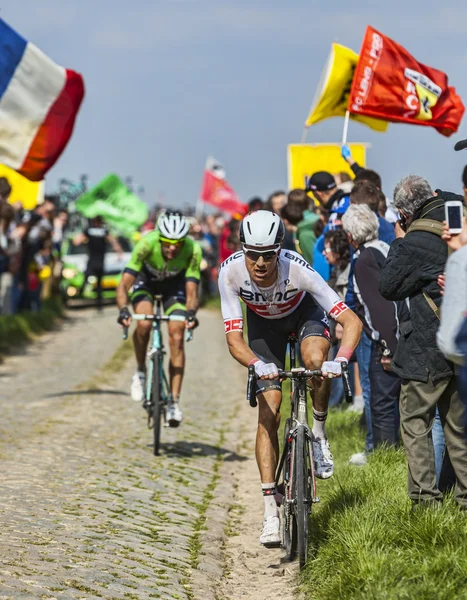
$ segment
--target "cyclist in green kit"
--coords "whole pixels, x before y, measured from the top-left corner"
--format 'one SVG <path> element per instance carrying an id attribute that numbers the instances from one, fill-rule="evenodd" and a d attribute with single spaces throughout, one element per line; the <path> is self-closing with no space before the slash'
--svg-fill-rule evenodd
<path id="1" fill-rule="evenodd" d="M 117 305 L 119 309 L 118 324 L 127 327 L 131 324 L 131 314 L 128 307 L 129 296 L 136 314 L 153 314 L 154 306 L 154 295 L 163 295 L 164 311 L 166 315 L 182 315 L 186 317 L 186 322 L 173 321 L 168 323 L 170 355 L 169 371 L 172 402 L 168 406 L 167 420 L 170 426 L 177 427 L 181 423 L 182 417 L 179 402 L 185 362 L 184 343 L 185 328 L 194 328 L 198 323 L 196 315 L 199 306 L 198 289 L 200 278 L 201 247 L 187 235 L 189 231 L 189 223 L 180 212 L 166 211 L 159 217 L 156 230 L 147 234 L 136 244 L 129 262 L 124 270 L 121 281 L 117 289 Z M 146 377 L 146 353 L 152 325 L 150 321 L 139 321 L 133 337 L 137 369 L 132 379 L 131 396 L 134 401 L 144 400 Z"/>

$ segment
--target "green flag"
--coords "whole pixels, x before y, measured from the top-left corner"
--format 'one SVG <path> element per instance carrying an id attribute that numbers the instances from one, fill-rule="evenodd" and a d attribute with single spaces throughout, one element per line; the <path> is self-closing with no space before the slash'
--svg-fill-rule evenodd
<path id="1" fill-rule="evenodd" d="M 120 231 L 124 234 L 129 235 L 139 228 L 148 218 L 148 206 L 135 195 L 131 193 L 118 176 L 114 174 L 110 174 L 104 178 L 101 182 L 81 196 L 76 202 L 76 209 L 87 218 L 92 218 L 100 215 L 106 222 Z"/>

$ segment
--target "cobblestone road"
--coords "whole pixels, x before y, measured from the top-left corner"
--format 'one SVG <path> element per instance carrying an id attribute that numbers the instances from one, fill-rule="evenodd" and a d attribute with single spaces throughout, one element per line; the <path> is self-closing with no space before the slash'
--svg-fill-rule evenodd
<path id="1" fill-rule="evenodd" d="M 48 334 L 21 355 L 9 358 L 0 368 L 0 456 L 2 467 L 0 514 L 0 598 L 113 599 L 171 598 L 175 599 L 216 598 L 213 584 L 222 577 L 222 543 L 227 514 L 226 500 L 233 495 L 233 478 L 220 479 L 228 464 L 235 470 L 244 458 L 231 450 L 238 447 L 238 412 L 244 399 L 244 372 L 228 358 L 220 315 L 204 310 L 194 341 L 187 346 L 188 364 L 183 397 L 184 423 L 179 430 L 163 429 L 163 455 L 155 459 L 150 448 L 151 434 L 147 429 L 143 410 L 127 396 L 134 364 L 128 347 L 122 350 L 119 331 L 115 326 L 115 309 L 109 308 L 100 316 L 92 312 L 73 312 L 59 332 Z M 113 373 L 108 362 L 117 349 Z"/>

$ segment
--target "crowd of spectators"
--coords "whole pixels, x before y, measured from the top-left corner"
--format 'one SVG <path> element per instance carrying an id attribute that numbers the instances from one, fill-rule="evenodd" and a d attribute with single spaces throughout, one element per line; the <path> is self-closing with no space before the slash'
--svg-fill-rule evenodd
<path id="1" fill-rule="evenodd" d="M 247 211 L 270 210 L 280 215 L 285 225 L 284 248 L 299 252 L 360 317 L 364 328 L 361 340 L 353 358 L 352 379 L 357 396 L 361 399 L 362 423 L 367 432 L 364 449 L 350 458 L 351 464 L 364 465 L 370 453 L 379 446 L 405 445 L 409 469 L 409 496 L 416 503 L 437 503 L 448 486 L 455 486 L 455 496 L 460 506 L 467 507 L 467 421 L 466 416 L 467 380 L 467 219 L 461 235 L 451 235 L 445 226 L 443 235 L 424 226 L 425 220 L 444 222 L 444 202 L 451 200 L 467 201 L 467 166 L 463 176 L 463 196 L 432 188 L 429 182 L 418 176 L 405 177 L 396 187 L 392 201 L 386 198 L 380 176 L 374 170 L 363 168 L 354 161 L 348 147 L 343 146 L 342 156 L 356 176 L 352 180 L 347 173 L 316 172 L 308 179 L 306 189 L 276 190 L 266 199 L 252 197 Z M 45 201 L 30 212 L 7 202 L 11 189 L 7 180 L 0 177 L 0 314 L 10 314 L 22 310 L 37 310 L 42 298 L 50 294 L 60 275 L 60 247 L 66 233 L 68 214 L 58 209 L 54 197 L 46 196 Z M 191 224 L 190 234 L 202 247 L 202 294 L 215 295 L 218 265 L 240 248 L 239 229 L 244 213 L 228 216 L 219 212 L 197 215 L 190 208 L 186 212 Z M 163 207 L 155 207 L 140 232 L 140 236 L 155 228 L 158 216 Z M 341 382 L 334 380 L 330 406 L 339 405 L 344 397 Z M 342 332 L 336 326 L 332 332 L 331 354 L 337 354 Z"/>
<path id="2" fill-rule="evenodd" d="M 8 199 L 11 192 L 11 186 L 6 178 L 0 178 L 0 315 L 9 315 L 25 310 L 37 311 L 43 298 L 48 297 L 52 294 L 54 285 L 58 285 L 60 275 L 59 266 L 59 253 L 68 217 L 66 211 L 57 210 L 56 198 L 47 195 L 43 202 L 31 211 L 24 210 L 21 203 L 9 204 Z"/>

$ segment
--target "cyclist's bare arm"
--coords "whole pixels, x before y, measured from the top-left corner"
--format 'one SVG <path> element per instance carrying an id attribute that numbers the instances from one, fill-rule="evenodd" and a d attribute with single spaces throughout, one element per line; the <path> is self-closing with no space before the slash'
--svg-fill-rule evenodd
<path id="1" fill-rule="evenodd" d="M 335 318 L 336 322 L 342 325 L 343 329 L 343 333 L 341 345 L 342 348 L 347 348 L 353 352 L 359 343 L 362 331 L 362 324 L 358 316 L 350 309 L 348 308 Z"/>
<path id="2" fill-rule="evenodd" d="M 116 291 L 116 300 L 117 306 L 119 310 L 127 306 L 128 302 L 128 297 L 129 291 L 134 283 L 137 277 L 127 272 L 123 272 L 121 280 Z M 125 327 L 129 327 L 132 319 L 128 319 L 121 323 Z"/>
<path id="3" fill-rule="evenodd" d="M 247 368 L 249 364 L 252 360 L 258 359 L 256 356 L 249 347 L 244 340 L 242 331 L 232 331 L 226 334 L 226 338 L 230 354 L 241 364 Z"/>
<path id="4" fill-rule="evenodd" d="M 192 310 L 196 312 L 199 308 L 198 287 L 198 283 L 193 281 L 186 281 L 186 307 L 187 311 Z"/>

